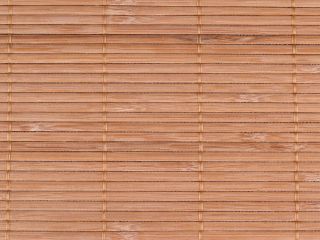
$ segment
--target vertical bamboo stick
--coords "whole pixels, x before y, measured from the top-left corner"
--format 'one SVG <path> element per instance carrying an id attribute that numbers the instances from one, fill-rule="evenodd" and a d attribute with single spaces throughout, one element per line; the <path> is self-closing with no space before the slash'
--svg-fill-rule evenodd
<path id="1" fill-rule="evenodd" d="M 203 123 L 202 106 L 202 94 L 203 90 L 202 79 L 202 50 L 201 46 L 202 42 L 202 18 L 201 20 L 202 11 L 201 0 L 197 0 L 197 47 L 198 69 L 198 90 L 197 94 L 198 108 L 198 112 L 199 134 L 199 151 L 198 155 L 199 169 L 198 175 L 199 185 L 199 194 L 198 198 L 199 204 L 199 213 L 198 218 L 200 225 L 199 233 L 198 236 L 199 240 L 203 240 L 203 233 L 204 229 L 203 220 L 203 215 L 204 207 L 202 194 L 204 189 L 203 184 L 203 157 L 203 135 L 204 127 Z"/>
<path id="2" fill-rule="evenodd" d="M 292 27 L 292 56 L 293 60 L 292 83 L 293 87 L 294 105 L 294 142 L 294 151 L 295 155 L 294 164 L 295 168 L 294 171 L 295 193 L 294 191 L 295 213 L 295 240 L 299 240 L 300 236 L 299 229 L 299 176 L 299 121 L 299 109 L 297 95 L 297 64 L 296 57 L 297 51 L 296 44 L 296 36 L 297 32 L 296 27 L 296 4 L 295 0 L 291 0 L 292 16 L 291 15 Z"/>
<path id="3" fill-rule="evenodd" d="M 12 71 L 11 60 L 12 38 L 12 26 L 13 8 L 11 0 L 8 0 L 8 15 L 7 19 L 8 29 L 7 55 L 8 60 L 7 67 L 8 81 L 7 96 L 8 100 L 7 117 L 8 128 L 7 135 L 7 141 L 9 145 L 7 160 L 6 165 L 6 172 L 5 176 L 6 182 L 6 211 L 5 236 L 5 240 L 10 240 L 11 208 L 11 198 L 10 200 L 11 192 L 11 181 L 10 176 L 11 172 L 12 150 L 12 79 L 11 75 Z"/>
<path id="4" fill-rule="evenodd" d="M 102 240 L 106 240 L 107 238 L 107 196 L 108 198 L 107 191 L 107 170 L 108 172 L 107 165 L 108 158 L 107 135 L 108 130 L 107 115 L 108 108 L 107 105 L 108 100 L 107 95 L 107 82 L 106 78 L 107 72 L 106 66 L 107 62 L 107 4 L 108 4 L 107 0 L 104 1 L 104 6 L 102 6 L 103 10 L 103 66 L 103 100 L 102 98 L 103 106 L 104 121 L 103 142 L 104 146 L 103 147 L 103 157 L 102 161 L 103 167 L 102 165 L 103 173 L 103 217 L 102 222 L 103 220 Z"/>

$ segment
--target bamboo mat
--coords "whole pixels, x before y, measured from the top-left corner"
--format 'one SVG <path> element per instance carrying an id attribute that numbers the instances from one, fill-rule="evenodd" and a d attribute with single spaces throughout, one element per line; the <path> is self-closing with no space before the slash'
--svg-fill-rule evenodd
<path id="1" fill-rule="evenodd" d="M 0 0 L 0 239 L 7 240 L 272 240 L 316 240 L 320 239 L 320 39 L 320 0 L 49 0 Z"/>

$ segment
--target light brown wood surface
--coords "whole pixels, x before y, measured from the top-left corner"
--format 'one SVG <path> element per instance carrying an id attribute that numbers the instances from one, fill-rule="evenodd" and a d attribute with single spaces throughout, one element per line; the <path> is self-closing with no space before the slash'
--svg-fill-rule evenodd
<path id="1" fill-rule="evenodd" d="M 320 0 L 35 0 L 2 0 L 0 4 L 0 239 L 7 240 L 282 240 L 320 240 Z"/>

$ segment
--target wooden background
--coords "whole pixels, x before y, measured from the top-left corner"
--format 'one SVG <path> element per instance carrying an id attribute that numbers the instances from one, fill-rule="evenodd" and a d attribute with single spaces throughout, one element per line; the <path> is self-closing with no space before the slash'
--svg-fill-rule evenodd
<path id="1" fill-rule="evenodd" d="M 0 239 L 9 240 L 240 240 L 314 240 L 320 239 L 320 30 L 320 0 L 42 0 L 0 0 Z"/>

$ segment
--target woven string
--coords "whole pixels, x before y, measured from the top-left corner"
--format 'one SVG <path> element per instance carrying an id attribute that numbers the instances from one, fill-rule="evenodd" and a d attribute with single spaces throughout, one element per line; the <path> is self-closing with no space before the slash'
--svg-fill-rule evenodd
<path id="1" fill-rule="evenodd" d="M 8 61 L 7 66 L 8 82 L 8 86 L 7 90 L 8 96 L 7 120 L 8 126 L 7 137 L 7 141 L 9 145 L 7 160 L 6 165 L 6 172 L 5 176 L 6 180 L 6 214 L 5 235 L 5 240 L 10 240 L 10 222 L 11 218 L 10 205 L 10 188 L 11 190 L 10 183 L 11 183 L 10 178 L 11 169 L 12 151 L 12 95 L 12 82 L 11 75 L 12 71 L 11 60 L 12 38 L 12 26 L 13 6 L 10 0 L 8 0 L 8 15 L 7 19 L 8 27 L 8 39 L 7 46 Z"/>
<path id="2" fill-rule="evenodd" d="M 103 112 L 104 120 L 103 143 L 103 154 L 102 158 L 103 158 L 102 162 L 103 174 L 103 223 L 102 240 L 106 240 L 107 228 L 107 149 L 107 134 L 108 130 L 107 115 L 107 83 L 106 78 L 107 70 L 106 72 L 107 56 L 107 0 L 104 1 L 103 12 Z"/>
<path id="3" fill-rule="evenodd" d="M 294 106 L 294 133 L 295 137 L 294 142 L 294 150 L 295 156 L 294 163 L 295 167 L 294 171 L 295 193 L 294 191 L 295 213 L 295 240 L 299 240 L 300 236 L 299 235 L 299 212 L 300 208 L 299 203 L 299 180 L 298 176 L 299 172 L 299 150 L 298 145 L 299 141 L 298 128 L 299 119 L 298 112 L 299 112 L 297 95 L 297 72 L 296 55 L 297 51 L 296 46 L 296 5 L 295 0 L 291 0 L 292 16 L 291 18 L 292 22 L 292 53 L 293 61 L 292 82 L 293 86 Z"/>
<path id="4" fill-rule="evenodd" d="M 201 4 L 201 0 L 197 0 L 197 17 L 198 15 L 197 22 L 197 44 L 198 66 L 199 66 L 198 73 L 198 90 L 197 94 L 198 110 L 199 133 L 199 152 L 198 157 L 199 167 L 198 176 L 199 186 L 198 199 L 199 205 L 198 220 L 200 224 L 200 228 L 198 234 L 198 240 L 202 240 L 204 227 L 203 224 L 203 214 L 204 206 L 202 198 L 203 188 L 203 175 L 202 177 L 203 169 L 203 132 L 204 128 L 203 124 L 202 107 L 202 93 L 203 89 L 202 82 L 202 62 L 201 51 L 202 53 L 201 45 L 202 21 L 201 16 L 202 12 Z"/>

